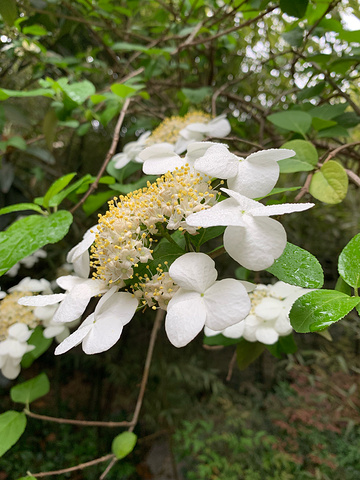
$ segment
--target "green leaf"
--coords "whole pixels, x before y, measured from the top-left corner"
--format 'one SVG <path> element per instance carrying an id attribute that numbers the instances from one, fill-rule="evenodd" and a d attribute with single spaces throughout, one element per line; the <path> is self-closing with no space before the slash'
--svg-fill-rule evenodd
<path id="1" fill-rule="evenodd" d="M 7 98 L 12 97 L 30 97 L 41 96 L 52 97 L 54 93 L 53 90 L 41 88 L 37 89 L 28 91 L 20 91 L 5 89 L 0 89 L 0 95 L 7 95 L 5 99 L 0 96 L 0 98 L 4 100 Z"/>
<path id="2" fill-rule="evenodd" d="M 288 242 L 283 253 L 267 271 L 273 274 L 280 280 L 286 283 L 306 288 L 321 288 L 324 282 L 324 277 L 322 268 L 316 257 L 315 257 L 307 251 Z"/>
<path id="3" fill-rule="evenodd" d="M 43 205 L 46 209 L 49 205 L 49 203 L 50 199 L 63 190 L 71 181 L 76 175 L 76 173 L 70 173 L 56 180 L 50 187 L 46 193 L 43 199 Z"/>
<path id="4" fill-rule="evenodd" d="M 26 142 L 22 137 L 18 136 L 13 136 L 7 140 L 7 146 L 11 146 L 20 150 L 26 150 L 27 146 Z"/>
<path id="5" fill-rule="evenodd" d="M 45 214 L 46 212 L 41 209 L 38 205 L 30 203 L 19 203 L 21 204 L 16 204 L 6 207 L 0 209 L 0 215 L 1 215 L 18 211 L 22 211 L 31 210 L 39 212 L 37 213 Z"/>
<path id="6" fill-rule="evenodd" d="M 16 0 L 0 0 L 0 14 L 2 17 L 5 23 L 10 26 L 13 26 L 15 21 L 16 20 L 18 15 L 16 3 Z"/>
<path id="7" fill-rule="evenodd" d="M 289 334 L 291 335 L 283 336 L 279 337 L 279 340 L 275 344 L 271 345 L 266 345 L 266 347 L 271 354 L 277 358 L 281 359 L 284 355 L 296 353 L 297 349 L 297 346 L 294 339 L 293 334 Z"/>
<path id="8" fill-rule="evenodd" d="M 325 120 L 331 120 L 337 116 L 342 115 L 348 106 L 348 103 L 341 103 L 333 105 L 329 103 L 326 103 L 322 105 L 315 107 L 308 111 L 308 112 L 312 117 L 316 117 Z"/>
<path id="9" fill-rule="evenodd" d="M 342 166 L 335 161 L 331 160 L 322 165 L 321 169 L 314 174 L 310 184 L 309 191 L 312 196 L 325 203 L 332 204 L 340 203 L 346 196 L 348 188 L 348 178 L 346 172 Z"/>
<path id="10" fill-rule="evenodd" d="M 111 449 L 113 454 L 115 455 L 117 459 L 122 459 L 128 455 L 132 452 L 136 444 L 137 440 L 137 436 L 132 432 L 123 432 L 115 437 L 113 440 Z"/>
<path id="11" fill-rule="evenodd" d="M 130 86 L 122 84 L 116 83 L 112 85 L 111 84 L 111 88 L 112 92 L 122 98 L 125 98 L 137 91 L 136 89 Z"/>
<path id="12" fill-rule="evenodd" d="M 22 33 L 26 35 L 30 35 L 43 36 L 48 34 L 48 32 L 43 26 L 39 25 L 30 25 L 32 26 L 27 26 L 23 28 Z"/>
<path id="13" fill-rule="evenodd" d="M 51 150 L 53 149 L 53 144 L 55 140 L 56 135 L 56 131 L 58 123 L 58 119 L 56 113 L 53 109 L 49 109 L 46 114 L 43 121 L 43 126 L 42 126 L 45 139 L 47 147 Z"/>
<path id="14" fill-rule="evenodd" d="M 18 412 L 10 410 L 0 415 L 0 457 L 15 444 L 21 436 L 25 429 L 27 421 L 25 414 L 22 412 Z"/>
<path id="15" fill-rule="evenodd" d="M 318 96 L 321 94 L 325 87 L 326 83 L 326 82 L 323 81 L 312 87 L 308 87 L 304 88 L 296 94 L 297 97 L 300 101 Z"/>
<path id="16" fill-rule="evenodd" d="M 141 177 L 140 179 L 133 183 L 127 183 L 123 184 L 115 183 L 112 186 L 113 189 L 123 194 L 127 194 L 134 191 L 144 187 L 146 186 L 148 181 L 151 183 L 155 181 L 158 177 L 156 176 L 152 176 L 148 175 L 148 176 Z"/>
<path id="17" fill-rule="evenodd" d="M 288 44 L 295 47 L 299 47 L 302 45 L 304 33 L 303 29 L 298 26 L 295 27 L 295 28 L 289 31 L 284 33 L 281 35 Z"/>
<path id="18" fill-rule="evenodd" d="M 90 99 L 93 104 L 96 105 L 106 100 L 107 98 L 107 96 L 99 94 L 95 94 L 91 96 Z"/>
<path id="19" fill-rule="evenodd" d="M 85 80 L 80 82 L 76 82 L 72 84 L 66 84 L 62 85 L 62 89 L 70 99 L 74 102 L 79 105 L 83 104 L 87 98 L 94 94 L 95 94 L 96 90 L 94 85 L 88 80 Z"/>
<path id="20" fill-rule="evenodd" d="M 37 326 L 31 335 L 27 343 L 31 345 L 35 346 L 35 348 L 29 352 L 24 355 L 21 361 L 21 365 L 23 368 L 27 368 L 31 366 L 34 361 L 39 357 L 48 349 L 52 342 L 54 338 L 45 338 L 43 334 L 43 329 L 41 326 Z"/>
<path id="21" fill-rule="evenodd" d="M 312 121 L 312 125 L 314 129 L 320 131 L 334 126 L 337 125 L 337 122 L 332 120 L 327 120 L 316 117 L 313 117 Z"/>
<path id="22" fill-rule="evenodd" d="M 86 215 L 90 215 L 94 212 L 100 209 L 105 205 L 107 201 L 115 196 L 116 196 L 117 192 L 114 190 L 107 190 L 109 191 L 102 192 L 95 194 L 89 196 L 85 201 L 83 205 L 83 209 Z"/>
<path id="23" fill-rule="evenodd" d="M 356 289 L 360 287 L 360 233 L 351 239 L 349 243 L 345 246 L 341 253 L 339 257 L 338 268 L 339 273 L 345 282 L 349 285 Z"/>
<path id="24" fill-rule="evenodd" d="M 201 103 L 206 97 L 211 96 L 213 91 L 211 87 L 201 87 L 199 88 L 194 89 L 186 88 L 182 88 L 181 91 L 190 102 L 191 103 L 196 104 Z"/>
<path id="25" fill-rule="evenodd" d="M 327 138 L 340 137 L 344 137 L 349 136 L 349 131 L 348 133 L 347 129 L 340 125 L 336 125 L 336 126 L 331 127 L 321 130 L 317 135 L 318 138 Z"/>
<path id="26" fill-rule="evenodd" d="M 73 218 L 69 212 L 65 211 L 58 211 L 48 216 L 32 215 L 20 219 L 15 222 L 3 232 L 0 232 L 0 276 L 2 275 L 20 260 L 30 255 L 43 246 L 49 243 L 55 243 L 62 239 L 67 233 Z"/>
<path id="27" fill-rule="evenodd" d="M 245 339 L 241 339 L 237 346 L 236 350 L 237 354 L 237 363 L 240 370 L 244 370 L 261 355 L 265 348 L 265 345 L 259 342 L 249 342 Z"/>
<path id="28" fill-rule="evenodd" d="M 303 171 L 310 171 L 314 169 L 318 162 L 318 156 L 317 151 L 313 144 L 307 141 L 303 140 L 291 140 L 293 141 L 286 142 L 281 148 L 291 149 L 295 151 L 296 155 L 290 158 L 278 161 L 281 173 L 289 173 Z"/>
<path id="29" fill-rule="evenodd" d="M 27 477 L 22 477 L 16 480 L 36 480 L 36 478 L 32 476 L 25 476 Z"/>
<path id="30" fill-rule="evenodd" d="M 291 16 L 298 18 L 302 18 L 305 14 L 308 6 L 309 0 L 280 0 L 280 7 L 283 12 Z"/>
<path id="31" fill-rule="evenodd" d="M 193 245 L 198 246 L 198 247 L 210 240 L 219 236 L 223 234 L 225 230 L 226 227 L 218 226 L 216 227 L 202 228 L 198 231 L 197 235 L 191 235 L 190 238 Z"/>
<path id="32" fill-rule="evenodd" d="M 135 162 L 129 162 L 127 165 L 120 169 L 115 168 L 114 165 L 115 163 L 112 159 L 107 166 L 106 170 L 109 174 L 118 180 L 118 182 L 122 183 L 129 177 L 136 172 L 140 171 L 142 167 L 142 164 Z"/>
<path id="33" fill-rule="evenodd" d="M 308 293 L 297 299 L 290 311 L 290 318 L 291 324 L 296 332 L 303 333 L 318 331 L 325 329 L 345 316 L 357 305 L 360 303 L 360 297 L 350 297 L 344 293 L 333 290 L 317 290 Z"/>
<path id="34" fill-rule="evenodd" d="M 41 373 L 41 374 L 23 383 L 17 385 L 11 388 L 10 392 L 10 396 L 13 402 L 22 403 L 28 406 L 32 402 L 48 393 L 50 389 L 50 384 L 47 376 L 45 373 Z"/>
<path id="35" fill-rule="evenodd" d="M 311 126 L 312 118 L 308 113 L 301 111 L 290 110 L 290 111 L 281 112 L 269 115 L 267 118 L 270 122 L 277 126 L 286 130 L 298 133 L 304 136 Z"/>
<path id="36" fill-rule="evenodd" d="M 223 346 L 228 346 L 233 345 L 239 343 L 241 339 L 239 338 L 229 338 L 221 334 L 216 334 L 218 335 L 208 336 L 204 336 L 203 342 L 205 345 L 214 346 L 222 345 Z"/>
<path id="37" fill-rule="evenodd" d="M 339 276 L 334 289 L 347 295 L 351 296 L 352 291 L 350 285 L 349 285 L 345 282 L 341 276 Z"/>

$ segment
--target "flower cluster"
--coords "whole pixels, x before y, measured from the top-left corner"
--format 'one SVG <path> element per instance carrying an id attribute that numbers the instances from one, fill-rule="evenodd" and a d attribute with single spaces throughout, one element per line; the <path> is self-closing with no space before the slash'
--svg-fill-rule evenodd
<path id="1" fill-rule="evenodd" d="M 213 336 L 220 333 L 229 338 L 243 338 L 250 342 L 260 342 L 267 345 L 271 345 L 277 342 L 279 337 L 289 335 L 292 330 L 289 318 L 289 314 L 291 307 L 295 300 L 310 290 L 290 285 L 280 281 L 272 285 L 267 285 L 258 284 L 249 295 L 251 303 L 251 309 L 249 315 L 243 320 L 220 331 L 216 331 L 212 329 L 205 327 L 205 334 L 208 336 Z"/>
<path id="2" fill-rule="evenodd" d="M 143 173 L 162 175 L 153 183 L 148 182 L 146 187 L 110 201 L 108 211 L 99 217 L 98 224 L 85 233 L 83 240 L 68 253 L 67 261 L 73 264 L 74 274 L 58 277 L 57 284 L 65 293 L 22 297 L 18 302 L 22 305 L 53 308 L 52 326 L 68 324 L 83 316 L 91 297 L 101 297 L 95 309 L 71 335 L 64 339 L 54 353 L 61 354 L 81 343 L 84 351 L 89 354 L 100 353 L 112 347 L 119 339 L 124 326 L 129 323 L 136 311 L 145 307 L 166 309 L 165 329 L 171 343 L 177 347 L 186 346 L 205 327 L 211 331 L 226 332 L 242 328 L 242 335 L 271 343 L 289 330 L 286 306 L 287 294 L 277 295 L 275 287 L 257 287 L 249 298 L 247 286 L 232 278 L 218 280 L 214 261 L 207 255 L 198 251 L 185 253 L 185 243 L 188 250 L 199 249 L 196 238 L 201 228 L 225 226 L 224 248 L 238 263 L 251 270 L 267 269 L 282 253 L 286 244 L 286 232 L 279 222 L 268 217 L 309 209 L 313 204 L 278 204 L 266 206 L 253 199 L 269 194 L 279 177 L 278 160 L 290 157 L 296 152 L 284 149 L 272 149 L 254 153 L 244 159 L 231 154 L 226 145 L 201 140 L 208 136 L 223 136 L 229 134 L 228 123 L 224 116 L 212 119 L 196 114 L 181 119 L 182 124 L 176 128 L 174 118 L 168 120 L 151 135 L 143 135 L 136 145 L 129 145 L 125 153 L 132 151 L 138 161 L 143 162 Z M 160 260 L 163 242 L 157 243 L 160 239 L 166 239 L 169 246 L 176 242 L 171 265 Z M 211 185 L 214 177 L 227 182 L 227 188 L 220 189 L 228 198 L 220 198 L 221 192 Z M 184 150 L 176 139 L 179 135 L 187 150 L 185 157 L 178 154 Z M 167 143 L 153 144 L 155 137 L 163 143 L 167 134 Z"/>

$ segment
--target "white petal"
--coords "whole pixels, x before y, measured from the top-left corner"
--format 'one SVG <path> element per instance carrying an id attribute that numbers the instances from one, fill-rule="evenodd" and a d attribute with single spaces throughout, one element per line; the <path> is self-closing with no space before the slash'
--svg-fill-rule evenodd
<path id="1" fill-rule="evenodd" d="M 231 325 L 237 323 L 248 315 L 251 306 L 249 297 L 243 285 L 239 280 L 231 279 L 225 279 L 214 283 L 208 290 L 203 297 L 207 313 L 206 321 L 206 325 L 212 329 L 220 331 Z"/>
<path id="2" fill-rule="evenodd" d="M 277 320 L 274 325 L 274 328 L 276 331 L 280 336 L 284 336 L 289 335 L 292 331 L 292 327 L 288 318 L 285 311 L 284 310 Z"/>
<path id="3" fill-rule="evenodd" d="M 274 161 L 264 165 L 251 163 L 246 159 L 238 164 L 237 169 L 238 167 L 237 175 L 228 180 L 228 188 L 250 198 L 254 198 L 267 195 L 274 187 L 279 177 L 280 170 L 278 163 Z"/>
<path id="4" fill-rule="evenodd" d="M 243 210 L 247 212 L 247 213 L 252 212 L 253 209 L 262 207 L 263 205 L 261 203 L 251 199 L 246 196 L 239 193 L 230 189 L 225 188 L 221 188 L 222 191 L 229 195 L 232 199 L 236 201 L 241 210 Z"/>
<path id="5" fill-rule="evenodd" d="M 41 307 L 49 305 L 53 305 L 62 301 L 66 296 L 66 294 L 54 294 L 50 295 L 43 295 L 29 296 L 21 297 L 18 301 L 19 305 L 32 306 L 37 306 Z"/>
<path id="6" fill-rule="evenodd" d="M 259 207 L 250 211 L 253 216 L 264 216 L 281 215 L 287 213 L 298 212 L 306 210 L 313 207 L 315 205 L 312 203 L 301 203 L 297 204 L 285 204 L 271 205 Z"/>
<path id="7" fill-rule="evenodd" d="M 253 153 L 248 156 L 246 160 L 250 162 L 255 164 L 264 165 L 268 163 L 285 159 L 292 157 L 296 154 L 294 150 L 288 149 L 267 149 L 269 150 L 264 150 Z"/>
<path id="8" fill-rule="evenodd" d="M 194 142 L 188 145 L 187 152 L 185 159 L 188 163 L 193 164 L 195 160 L 201 157 L 207 152 L 209 148 L 215 145 L 223 145 L 218 143 L 212 142 Z M 225 144 L 224 146 L 228 148 Z"/>
<path id="9" fill-rule="evenodd" d="M 68 252 L 67 257 L 66 259 L 68 263 L 73 263 L 76 258 L 80 257 L 83 253 L 87 251 L 95 240 L 96 231 L 97 229 L 97 225 L 95 225 L 85 232 L 83 239 L 80 243 L 75 246 Z"/>
<path id="10" fill-rule="evenodd" d="M 30 331 L 27 325 L 23 323 L 15 323 L 8 328 L 8 335 L 13 338 L 20 342 L 25 342 L 30 338 L 32 331 L 31 329 Z"/>
<path id="11" fill-rule="evenodd" d="M 222 332 L 224 336 L 228 337 L 229 338 L 238 338 L 242 337 L 244 332 L 245 326 L 245 320 L 243 320 L 233 325 L 228 327 Z"/>
<path id="12" fill-rule="evenodd" d="M 190 292 L 177 297 L 176 303 L 172 302 L 173 299 L 169 301 L 165 323 L 165 329 L 170 342 L 176 347 L 182 347 L 186 345 L 195 338 L 198 333 L 203 329 L 206 317 L 206 310 L 201 297 L 198 293 Z"/>
<path id="13" fill-rule="evenodd" d="M 255 333 L 256 339 L 260 342 L 264 344 L 269 345 L 273 344 L 277 342 L 279 337 L 278 333 L 275 331 L 273 327 L 264 325 L 265 326 L 260 326 L 256 331 Z"/>
<path id="14" fill-rule="evenodd" d="M 79 276 L 83 278 L 87 278 L 89 277 L 90 269 L 90 256 L 88 251 L 84 251 L 83 254 L 75 258 L 73 262 L 74 272 Z"/>
<path id="15" fill-rule="evenodd" d="M 210 337 L 215 336 L 222 333 L 221 331 L 216 331 L 211 329 L 205 325 L 204 330 L 204 332 L 205 336 Z"/>
<path id="16" fill-rule="evenodd" d="M 255 308 L 255 314 L 263 320 L 268 321 L 277 319 L 282 311 L 283 306 L 281 301 L 273 298 L 264 298 Z"/>
<path id="17" fill-rule="evenodd" d="M 113 157 L 111 161 L 113 164 L 114 168 L 119 169 L 123 168 L 125 166 L 131 161 L 131 157 L 126 153 L 118 153 Z"/>
<path id="18" fill-rule="evenodd" d="M 237 175 L 239 162 L 239 158 L 228 151 L 228 147 L 225 145 L 219 144 L 215 144 L 207 149 L 206 153 L 200 158 L 196 159 L 194 166 L 196 170 L 204 173 L 212 177 L 224 179 L 228 179 Z"/>
<path id="19" fill-rule="evenodd" d="M 272 219 L 265 217 L 255 217 L 257 218 L 247 217 L 248 224 L 246 228 L 229 226 L 225 231 L 223 240 L 225 249 L 229 255 L 241 265 L 249 269 L 256 271 L 265 269 L 271 266 L 275 260 L 281 255 L 286 245 L 286 232 L 282 225 L 278 222 Z"/>
<path id="20" fill-rule="evenodd" d="M 165 143 L 153 145 L 144 149 L 138 156 L 141 161 L 144 161 L 143 168 L 144 173 L 149 174 L 162 174 L 168 171 L 172 171 L 184 165 L 184 160 L 178 154 L 174 152 L 174 148 L 171 144 Z"/>
<path id="21" fill-rule="evenodd" d="M 169 273 L 174 282 L 182 288 L 189 290 L 194 290 L 197 292 L 202 293 L 216 281 L 217 276 L 217 272 L 215 268 L 215 263 L 207 254 L 191 252 L 183 255 L 175 260 L 169 268 Z"/>
<path id="22" fill-rule="evenodd" d="M 88 321 L 82 323 L 78 329 L 69 336 L 61 343 L 57 347 L 55 350 L 55 355 L 59 355 L 64 353 L 76 346 L 80 344 L 93 327 L 93 320 L 94 314 L 91 314 L 86 320 Z"/>
<path id="23" fill-rule="evenodd" d="M 235 225 L 237 226 L 244 225 L 243 218 L 243 213 L 236 200 L 231 198 L 221 201 L 210 208 L 190 215 L 186 218 L 186 222 L 189 226 L 200 227 L 222 226 Z"/>
<path id="24" fill-rule="evenodd" d="M 21 370 L 20 364 L 16 362 L 16 363 L 11 360 L 13 359 L 7 358 L 4 365 L 1 370 L 2 374 L 7 378 L 11 380 L 15 379 L 19 374 Z"/>
<path id="25" fill-rule="evenodd" d="M 66 328 L 64 325 L 51 325 L 47 327 L 46 327 L 43 332 L 43 336 L 48 339 L 53 338 L 62 333 Z"/>
<path id="26" fill-rule="evenodd" d="M 56 279 L 56 283 L 63 289 L 67 291 L 71 291 L 74 287 L 84 282 L 84 278 L 78 276 L 70 275 L 65 275 L 67 276 L 62 276 Z"/>

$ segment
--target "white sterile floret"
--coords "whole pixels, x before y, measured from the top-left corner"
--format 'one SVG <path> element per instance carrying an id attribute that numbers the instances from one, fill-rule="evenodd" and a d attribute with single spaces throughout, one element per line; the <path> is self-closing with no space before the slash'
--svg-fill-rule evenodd
<path id="1" fill-rule="evenodd" d="M 274 187 L 279 177 L 280 170 L 279 169 L 278 161 L 294 156 L 295 151 L 287 149 L 272 149 L 260 151 L 251 154 L 246 158 L 239 157 L 229 152 L 227 145 L 215 144 L 202 156 L 195 161 L 195 169 L 216 178 L 227 179 L 228 188 L 250 198 L 255 198 L 267 195 Z"/>
<path id="2" fill-rule="evenodd" d="M 81 277 L 86 278 L 89 276 L 90 270 L 90 261 L 89 250 L 90 246 L 94 243 L 97 230 L 98 226 L 96 225 L 86 231 L 81 242 L 75 246 L 68 252 L 67 257 L 67 262 L 73 264 L 73 267 L 76 274 Z"/>
<path id="3" fill-rule="evenodd" d="M 194 164 L 197 159 L 204 156 L 208 149 L 215 145 L 221 145 L 211 142 L 193 142 L 188 147 L 186 157 L 181 157 L 174 150 L 174 146 L 168 143 L 156 144 L 146 148 L 142 151 L 139 157 L 143 163 L 143 172 L 150 175 L 159 175 L 168 172 L 172 172 L 188 165 L 192 172 L 194 169 Z"/>
<path id="4" fill-rule="evenodd" d="M 32 330 L 29 330 L 27 325 L 23 323 L 14 323 L 8 330 L 7 338 L 3 341 L 0 342 L 0 370 L 5 377 L 9 379 L 14 379 L 19 375 L 21 368 L 20 363 L 24 354 L 34 349 L 35 347 L 26 343 L 31 336 Z"/>
<path id="5" fill-rule="evenodd" d="M 93 313 L 81 324 L 79 328 L 63 341 L 55 350 L 56 355 L 62 354 L 81 343 L 83 351 L 88 354 L 93 354 L 100 353 L 109 349 L 118 341 L 123 330 L 123 326 L 130 322 L 136 310 L 138 303 L 137 299 L 129 293 L 121 292 L 116 292 L 116 287 L 112 287 L 100 300 Z"/>
<path id="6" fill-rule="evenodd" d="M 286 245 L 286 233 L 284 227 L 276 220 L 268 217 L 272 215 L 281 215 L 287 213 L 304 211 L 315 205 L 310 203 L 272 205 L 266 206 L 229 189 L 220 189 L 231 197 L 220 202 L 208 209 L 191 215 L 185 221 L 191 226 L 198 227 L 227 226 L 224 235 L 224 247 L 228 254 L 241 265 L 249 269 L 257 271 L 270 267 L 273 263 L 282 253 Z"/>
<path id="7" fill-rule="evenodd" d="M 151 133 L 150 131 L 144 133 L 139 137 L 137 141 L 130 142 L 125 145 L 122 152 L 117 154 L 113 157 L 111 161 L 113 165 L 116 169 L 120 169 L 127 165 L 131 161 L 138 162 L 142 162 L 138 157 L 140 153 L 144 148 L 146 143 L 146 139 L 148 138 Z"/>
<path id="8" fill-rule="evenodd" d="M 257 285 L 255 291 L 250 293 L 251 305 L 251 310 L 249 315 L 242 321 L 227 328 L 220 332 L 206 329 L 204 334 L 211 336 L 220 333 L 229 338 L 243 338 L 250 342 L 254 342 L 258 341 L 264 344 L 269 345 L 276 343 L 281 336 L 286 336 L 290 334 L 292 330 L 289 318 L 289 314 L 291 307 L 295 300 L 310 290 L 290 285 L 283 282 L 278 282 L 274 285 Z"/>
<path id="9" fill-rule="evenodd" d="M 47 294 L 52 293 L 50 282 L 45 279 L 36 280 L 29 277 L 25 277 L 16 285 L 8 289 L 8 292 L 30 292 Z"/>
<path id="10" fill-rule="evenodd" d="M 165 325 L 166 332 L 171 343 L 177 347 L 185 346 L 200 332 L 205 325 L 214 330 L 221 330 L 237 322 L 248 314 L 250 309 L 250 301 L 245 288 L 240 281 L 233 279 L 227 279 L 216 281 L 217 275 L 214 261 L 204 253 L 186 253 L 174 261 L 169 270 L 170 277 L 180 287 L 168 304 Z"/>
<path id="11" fill-rule="evenodd" d="M 178 154 L 184 152 L 192 142 L 199 142 L 203 140 L 207 137 L 224 138 L 231 132 L 231 127 L 229 122 L 227 119 L 225 113 L 209 121 L 192 123 L 188 125 L 180 131 L 179 136 L 180 137 L 176 143 L 175 150 Z"/>

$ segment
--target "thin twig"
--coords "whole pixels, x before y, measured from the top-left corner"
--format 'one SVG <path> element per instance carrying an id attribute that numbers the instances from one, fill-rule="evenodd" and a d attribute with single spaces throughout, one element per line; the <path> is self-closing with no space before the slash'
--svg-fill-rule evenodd
<path id="1" fill-rule="evenodd" d="M 333 158 L 341 151 L 350 147 L 360 145 L 360 141 L 359 141 L 348 144 L 345 144 L 338 147 L 330 152 L 326 158 L 323 163 L 325 163 L 327 162 Z"/>
<path id="2" fill-rule="evenodd" d="M 36 478 L 58 475 L 73 472 L 79 470 L 85 469 L 86 468 L 106 461 L 113 458 L 115 456 L 112 454 L 108 454 L 106 455 L 98 458 L 78 465 L 76 466 L 58 470 L 54 471 L 43 472 L 37 473 L 30 473 L 29 471 L 29 475 Z"/>
<path id="3" fill-rule="evenodd" d="M 236 363 L 237 355 L 237 351 L 235 348 L 235 350 L 229 364 L 228 373 L 226 379 L 226 381 L 230 381 L 232 376 L 233 370 Z"/>
<path id="4" fill-rule="evenodd" d="M 113 421 L 106 422 L 104 421 L 91 421 L 85 420 L 69 419 L 54 417 L 43 415 L 37 414 L 32 412 L 27 409 L 24 409 L 24 413 L 29 417 L 45 421 L 48 421 L 63 424 L 70 424 L 82 426 L 99 427 L 112 427 L 110 428 L 119 427 L 128 427 L 132 425 L 132 422 L 126 421 L 117 422 Z"/>
<path id="5" fill-rule="evenodd" d="M 303 187 L 301 189 L 297 196 L 294 198 L 295 202 L 298 202 L 305 194 L 309 192 L 309 189 L 311 181 L 313 176 L 313 172 L 312 172 L 308 174 L 305 182 Z"/>
<path id="6" fill-rule="evenodd" d="M 349 169 L 345 169 L 346 172 L 349 178 L 356 186 L 360 187 L 360 178 L 356 173 Z"/>
<path id="7" fill-rule="evenodd" d="M 120 130 L 123 123 L 126 112 L 129 106 L 131 100 L 128 97 L 125 101 L 121 111 L 115 128 L 112 142 L 102 166 L 101 167 L 95 180 L 88 190 L 78 203 L 69 211 L 73 214 L 85 201 L 88 197 L 98 186 L 100 180 L 109 162 L 113 156 L 115 152 L 117 144 L 119 140 L 120 134 Z"/>

